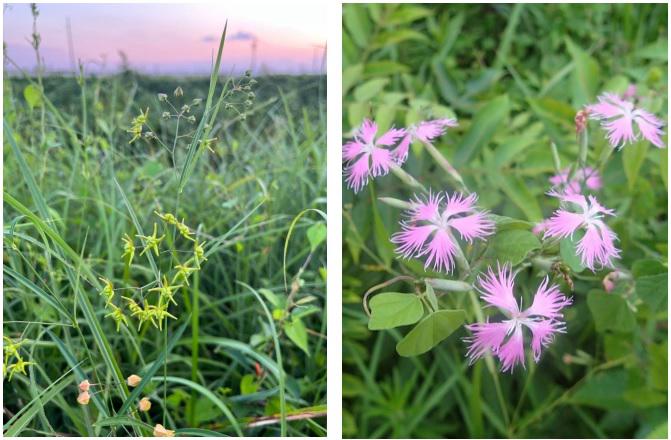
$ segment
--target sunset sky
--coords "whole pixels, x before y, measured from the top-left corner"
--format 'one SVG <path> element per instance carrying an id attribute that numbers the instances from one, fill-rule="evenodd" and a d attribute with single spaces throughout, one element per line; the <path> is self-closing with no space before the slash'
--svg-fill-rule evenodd
<path id="1" fill-rule="evenodd" d="M 226 20 L 229 24 L 221 71 L 241 72 L 252 67 L 252 46 L 256 44 L 255 73 L 321 73 L 326 40 L 326 7 L 323 1 L 292 1 L 270 2 L 225 0 L 219 3 L 205 4 L 39 4 L 38 30 L 42 39 L 41 53 L 48 71 L 72 71 L 72 58 L 68 52 L 67 23 L 69 18 L 72 35 L 74 59 L 83 61 L 87 72 L 116 72 L 120 64 L 119 51 L 124 51 L 133 70 L 151 74 L 201 75 L 208 73 Z M 32 18 L 28 4 L 5 4 L 3 14 L 4 24 L 3 39 L 7 46 L 7 55 L 23 69 L 34 69 L 35 56 L 29 41 L 32 30 Z M 6 69 L 13 70 L 12 66 L 6 64 Z"/>

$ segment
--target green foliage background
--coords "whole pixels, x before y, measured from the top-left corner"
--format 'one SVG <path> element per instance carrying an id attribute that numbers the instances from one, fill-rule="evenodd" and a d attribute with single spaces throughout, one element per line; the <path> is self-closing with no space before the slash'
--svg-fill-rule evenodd
<path id="1" fill-rule="evenodd" d="M 463 328 L 425 355 L 402 359 L 393 348 L 408 330 L 370 331 L 361 298 L 366 290 L 399 274 L 424 275 L 419 265 L 396 260 L 388 236 L 398 230 L 399 210 L 376 202 L 378 195 L 407 199 L 412 195 L 392 174 L 376 180 L 357 196 L 344 187 L 343 246 L 343 430 L 346 436 L 365 438 L 394 437 L 446 437 L 667 438 L 667 190 L 667 152 L 641 142 L 613 153 L 603 172 L 604 186 L 598 199 L 619 215 L 609 222 L 619 236 L 623 257 L 617 265 L 633 271 L 633 281 L 620 283 L 614 292 L 606 295 L 600 281 L 608 271 L 572 273 L 574 304 L 566 313 L 568 334 L 559 336 L 537 365 L 528 358 L 527 367 L 508 375 L 490 371 L 482 360 L 469 368 L 464 357 Z M 365 116 L 375 118 L 383 131 L 393 125 L 402 127 L 429 117 L 458 116 L 460 125 L 436 141 L 436 146 L 457 167 L 471 189 L 479 193 L 480 204 L 494 213 L 534 223 L 550 215 L 557 201 L 545 195 L 554 169 L 549 143 L 556 143 L 564 167 L 578 156 L 574 122 L 576 111 L 605 91 L 623 93 L 629 84 L 635 84 L 643 106 L 666 120 L 667 94 L 667 5 L 505 5 L 439 5 L 343 4 L 343 137 L 349 137 Z M 403 168 L 433 190 L 450 189 L 444 176 L 420 146 L 415 146 Z M 608 146 L 599 125 L 590 123 L 590 148 L 588 164 L 595 164 Z M 518 276 L 517 285 L 527 296 L 545 274 L 526 269 Z M 566 293 L 571 289 L 559 276 L 554 278 Z M 402 291 L 408 287 L 398 283 L 385 291 Z M 500 383 L 503 399 L 497 399 L 496 382 Z M 464 300 L 441 297 L 443 304 Z"/>
<path id="2" fill-rule="evenodd" d="M 141 139 L 129 145 L 131 119 L 148 107 L 150 125 L 160 139 L 171 145 L 176 124 L 160 118 L 168 108 L 157 100 L 157 92 L 166 93 L 178 107 L 200 97 L 204 103 L 191 111 L 199 122 L 208 90 L 207 78 L 148 78 L 129 71 L 110 77 L 44 77 L 44 99 L 34 78 L 31 88 L 26 78 L 4 76 L 4 118 L 37 186 L 31 193 L 26 171 L 20 168 L 5 129 L 4 160 L 4 191 L 48 223 L 40 227 L 5 202 L 4 209 L 4 264 L 58 302 L 76 318 L 76 329 L 41 297 L 4 273 L 4 335 L 22 342 L 23 358 L 36 363 L 4 384 L 5 428 L 27 435 L 108 435 L 151 434 L 151 429 L 136 423 L 161 423 L 183 435 L 237 434 L 221 408 L 228 407 L 245 435 L 280 435 L 279 411 L 284 403 L 288 414 L 306 414 L 311 417 L 287 423 L 288 435 L 325 435 L 326 372 L 325 263 L 324 222 L 319 215 L 309 211 L 296 222 L 286 251 L 285 240 L 295 217 L 308 207 L 325 211 L 325 77 L 257 77 L 255 104 L 244 121 L 235 112 L 222 110 L 211 135 L 218 138 L 201 157 L 183 193 L 179 194 L 177 182 L 188 144 L 178 142 L 176 169 L 169 154 L 156 143 Z M 136 331 L 136 323 L 118 334 L 103 308 L 104 300 L 83 273 L 87 271 L 112 280 L 116 287 L 128 286 L 124 270 L 122 236 L 137 234 L 115 179 L 119 184 L 146 232 L 159 220 L 154 211 L 171 212 L 202 233 L 209 244 L 222 243 L 203 265 L 197 281 L 175 295 L 180 306 L 170 309 L 179 319 L 169 322 L 169 340 L 176 344 L 167 354 L 167 395 L 164 401 L 162 365 L 144 392 L 154 402 L 149 416 L 130 420 L 104 418 L 95 404 L 83 408 L 75 402 L 80 374 L 67 373 L 76 362 L 81 375 L 102 384 L 100 397 L 112 417 L 124 401 L 94 337 L 98 331 L 108 338 L 110 352 L 124 376 L 147 370 L 155 361 L 160 363 L 165 351 L 162 333 L 154 329 Z M 294 299 L 303 303 L 291 310 L 302 313 L 303 329 L 292 327 L 284 311 L 287 295 L 284 282 L 283 260 L 285 251 L 289 289 L 297 275 Z M 137 248 L 130 284 L 142 285 L 152 281 L 148 263 Z M 278 333 L 286 394 L 279 393 L 278 357 L 272 334 Z M 20 428 L 10 416 L 33 404 L 28 423 Z M 63 249 L 59 238 L 81 256 L 80 265 L 71 257 L 57 258 Z M 82 294 L 93 304 L 94 317 L 81 314 Z M 53 222 L 41 217 L 36 193 L 45 202 Z M 198 125 L 182 121 L 181 134 L 192 133 Z M 265 415 L 273 419 L 267 424 L 251 427 L 249 423 Z M 182 99 L 172 96 L 177 85 L 185 91 Z M 41 394 L 53 383 L 56 394 Z M 264 307 L 276 318 L 269 320 Z M 66 276 L 69 268 L 76 282 Z"/>

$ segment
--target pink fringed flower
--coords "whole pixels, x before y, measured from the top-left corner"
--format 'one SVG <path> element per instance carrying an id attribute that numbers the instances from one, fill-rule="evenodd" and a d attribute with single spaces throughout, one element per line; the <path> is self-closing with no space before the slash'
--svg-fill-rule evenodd
<path id="1" fill-rule="evenodd" d="M 358 193 L 367 183 L 370 176 L 375 177 L 387 174 L 393 165 L 397 162 L 390 148 L 399 138 L 405 134 L 405 130 L 392 128 L 376 139 L 378 127 L 376 123 L 366 119 L 356 133 L 354 139 L 343 146 L 343 159 L 347 165 L 345 169 L 346 181 L 349 187 Z"/>
<path id="2" fill-rule="evenodd" d="M 402 230 L 391 237 L 391 241 L 397 245 L 397 252 L 404 258 L 420 258 L 425 257 L 425 268 L 431 267 L 437 271 L 451 272 L 454 266 L 458 245 L 451 231 L 456 230 L 464 240 L 470 243 L 475 239 L 483 239 L 494 232 L 494 222 L 488 218 L 487 212 L 476 210 L 477 195 L 473 194 L 465 197 L 461 194 L 454 194 L 450 197 L 447 192 L 434 194 L 430 193 L 427 199 L 416 198 L 412 203 L 413 207 L 406 213 L 408 221 L 401 222 Z"/>
<path id="3" fill-rule="evenodd" d="M 661 148 L 665 146 L 661 138 L 664 133 L 661 128 L 665 124 L 652 114 L 643 109 L 635 108 L 633 103 L 627 101 L 612 93 L 606 93 L 598 97 L 598 102 L 587 106 L 590 119 L 601 120 L 601 125 L 607 132 L 607 139 L 614 148 L 621 148 L 627 143 L 632 143 L 639 138 L 634 132 L 634 122 L 638 127 L 639 134 L 657 147 Z"/>
<path id="4" fill-rule="evenodd" d="M 548 286 L 549 280 L 546 276 L 537 289 L 530 307 L 522 311 L 514 295 L 514 279 L 511 266 L 507 264 L 502 267 L 499 265 L 496 274 L 490 266 L 487 274 L 479 278 L 481 298 L 491 306 L 496 307 L 508 318 L 498 322 L 488 322 L 471 324 L 466 326 L 473 334 L 463 340 L 469 345 L 467 355 L 470 365 L 489 352 L 500 358 L 502 372 L 512 371 L 517 364 L 525 365 L 524 327 L 532 333 L 530 343 L 535 362 L 539 361 L 542 349 L 550 344 L 557 333 L 565 333 L 566 328 L 561 310 L 572 303 L 572 299 L 562 295 L 557 285 Z"/>
<path id="5" fill-rule="evenodd" d="M 583 187 L 594 191 L 599 190 L 602 186 L 601 176 L 597 170 L 590 167 L 586 167 L 577 170 L 569 181 L 570 168 L 566 168 L 559 173 L 553 176 L 549 179 L 550 183 L 557 189 L 557 193 L 569 195 L 581 194 Z"/>
<path id="6" fill-rule="evenodd" d="M 614 216 L 613 210 L 607 209 L 600 204 L 595 197 L 591 196 L 586 197 L 582 195 L 566 195 L 560 197 L 564 207 L 557 210 L 547 222 L 547 227 L 544 237 L 551 237 L 566 238 L 573 235 L 577 230 L 581 229 L 585 231 L 584 236 L 578 242 L 577 249 L 583 265 L 594 272 L 597 266 L 602 267 L 612 267 L 612 259 L 619 258 L 620 251 L 614 245 L 617 235 L 601 220 L 605 215 Z"/>
<path id="7" fill-rule="evenodd" d="M 428 142 L 444 134 L 446 128 L 458 126 L 457 120 L 447 118 L 445 119 L 440 119 L 420 122 L 405 129 L 405 135 L 393 153 L 396 159 L 400 162 L 404 162 L 407 158 L 410 144 L 416 140 Z"/>

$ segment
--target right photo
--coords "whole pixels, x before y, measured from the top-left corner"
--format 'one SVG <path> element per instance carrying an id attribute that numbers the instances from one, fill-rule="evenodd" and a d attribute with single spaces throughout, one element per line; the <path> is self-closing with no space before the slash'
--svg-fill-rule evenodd
<path id="1" fill-rule="evenodd" d="M 343 200 L 342 433 L 347 438 L 668 438 L 668 180 L 667 132 L 668 118 L 668 5 L 660 4 L 346 4 L 342 5 L 342 170 Z"/>

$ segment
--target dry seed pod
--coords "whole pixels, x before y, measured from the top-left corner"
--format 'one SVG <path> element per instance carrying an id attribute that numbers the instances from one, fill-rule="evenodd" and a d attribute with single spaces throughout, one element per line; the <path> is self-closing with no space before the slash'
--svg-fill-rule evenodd
<path id="1" fill-rule="evenodd" d="M 156 424 L 156 425 L 153 431 L 153 435 L 156 437 L 174 437 L 175 433 L 175 431 L 164 428 L 162 424 Z"/>
<path id="2" fill-rule="evenodd" d="M 127 378 L 127 382 L 128 386 L 132 387 L 136 387 L 141 381 L 143 379 L 139 376 L 134 374 L 132 375 L 131 375 Z"/>

